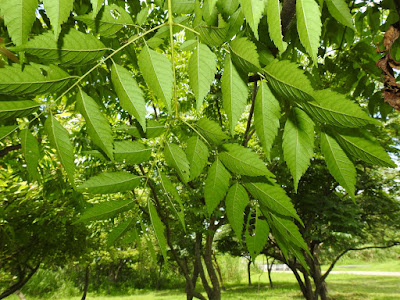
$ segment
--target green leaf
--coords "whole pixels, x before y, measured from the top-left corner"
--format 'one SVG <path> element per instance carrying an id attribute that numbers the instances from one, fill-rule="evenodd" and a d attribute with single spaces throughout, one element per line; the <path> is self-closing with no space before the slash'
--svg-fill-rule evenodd
<path id="1" fill-rule="evenodd" d="M 48 135 L 51 147 L 55 148 L 60 161 L 66 172 L 70 182 L 73 186 L 75 185 L 74 180 L 75 166 L 74 159 L 73 146 L 70 140 L 68 131 L 58 122 L 56 118 L 51 115 L 46 119 L 45 125 L 45 129 Z"/>
<path id="2" fill-rule="evenodd" d="M 251 149 L 241 146 L 237 144 L 224 144 L 222 148 L 226 151 L 219 152 L 219 156 L 224 164 L 231 172 L 242 175 L 253 176 L 262 176 L 275 177 L 267 168 L 264 163 L 255 152 L 252 152 Z"/>
<path id="3" fill-rule="evenodd" d="M 229 138 L 229 136 L 224 133 L 221 128 L 217 123 L 206 118 L 203 118 L 198 121 L 197 120 L 196 126 L 200 131 L 203 136 L 208 140 L 214 144 L 219 145 L 223 143 L 223 141 Z"/>
<path id="4" fill-rule="evenodd" d="M 146 147 L 142 144 L 136 141 L 119 141 L 114 143 L 115 148 L 114 153 L 115 160 L 118 162 L 124 162 L 128 164 L 137 164 L 148 161 L 151 156 L 151 149 Z"/>
<path id="5" fill-rule="evenodd" d="M 38 0 L 0 0 L 0 4 L 1 14 L 4 19 L 4 23 L 7 27 L 8 32 L 14 44 L 18 46 L 22 44 L 27 41 L 29 33 L 30 33 L 32 26 L 36 19 L 35 11 L 38 6 Z"/>
<path id="6" fill-rule="evenodd" d="M 262 81 L 260 84 L 255 101 L 254 112 L 254 124 L 257 135 L 264 150 L 268 159 L 270 158 L 270 150 L 277 135 L 280 124 L 279 120 L 281 115 L 281 111 L 280 107 L 279 102 L 272 93 L 266 83 Z"/>
<path id="7" fill-rule="evenodd" d="M 350 14 L 349 8 L 345 0 L 327 0 L 324 2 L 326 2 L 328 9 L 331 15 L 339 22 L 348 27 L 349 27 L 354 30 L 354 27 L 351 12 Z"/>
<path id="8" fill-rule="evenodd" d="M 259 208 L 256 208 L 255 215 L 251 214 L 249 215 L 245 233 L 246 243 L 247 248 L 251 257 L 254 262 L 258 255 L 263 249 L 268 239 L 270 229 L 267 222 L 261 218 L 262 214 Z"/>
<path id="9" fill-rule="evenodd" d="M 299 247 L 309 253 L 309 251 L 307 245 L 304 240 L 297 227 L 292 220 L 285 218 L 279 216 L 274 214 L 269 214 L 270 218 L 270 227 L 274 230 L 278 231 L 281 236 L 282 236 L 288 241 Z"/>
<path id="10" fill-rule="evenodd" d="M 229 17 L 228 28 L 226 35 L 226 41 L 230 41 L 233 37 L 239 33 L 243 25 L 244 21 L 244 16 L 241 8 L 239 8 Z"/>
<path id="11" fill-rule="evenodd" d="M 196 100 L 196 105 L 198 111 L 200 109 L 204 99 L 208 92 L 213 81 L 217 66 L 216 59 L 216 55 L 205 45 L 197 42 L 197 46 L 190 58 L 189 63 L 188 69 L 189 81 L 191 87 L 194 93 Z"/>
<path id="12" fill-rule="evenodd" d="M 249 203 L 249 198 L 246 191 L 243 186 L 236 182 L 235 184 L 231 186 L 227 194 L 225 201 L 226 212 L 229 222 L 239 241 L 243 240 L 242 239 L 242 234 L 244 222 L 244 213 L 245 209 Z"/>
<path id="13" fill-rule="evenodd" d="M 195 28 L 200 34 L 200 38 L 202 42 L 212 47 L 218 47 L 222 45 L 225 41 L 228 30 L 228 27 L 223 27 L 221 28 L 217 27 L 213 27 L 202 25 L 200 25 Z"/>
<path id="14" fill-rule="evenodd" d="M 224 198 L 227 192 L 229 187 L 229 183 L 231 176 L 217 157 L 216 159 L 209 169 L 207 177 L 205 181 L 204 192 L 205 201 L 208 213 L 210 215 Z"/>
<path id="15" fill-rule="evenodd" d="M 107 172 L 94 176 L 90 178 L 78 187 L 78 190 L 94 194 L 106 194 L 130 191 L 137 187 L 140 183 L 141 177 L 136 176 L 124 171 L 118 172 Z"/>
<path id="16" fill-rule="evenodd" d="M 169 112 L 171 112 L 171 102 L 172 98 L 173 90 L 174 79 L 172 69 L 172 65 L 166 56 L 151 49 L 146 46 L 144 46 L 139 56 L 138 62 L 140 70 L 141 71 L 146 82 L 149 87 L 155 94 L 159 98 L 164 102 Z"/>
<path id="17" fill-rule="evenodd" d="M 220 10 L 221 11 L 227 15 L 230 16 L 236 11 L 239 5 L 239 0 L 233 0 L 229 1 L 223 0 L 218 0 L 217 5 L 217 6 Z"/>
<path id="18" fill-rule="evenodd" d="M 0 126 L 0 140 L 1 140 L 13 133 L 18 127 L 18 125 L 12 125 L 10 126 Z"/>
<path id="19" fill-rule="evenodd" d="M 268 0 L 266 10 L 269 34 L 271 39 L 275 45 L 278 49 L 281 54 L 287 49 L 287 43 L 283 41 L 283 37 L 281 23 L 281 17 L 280 0 Z"/>
<path id="20" fill-rule="evenodd" d="M 163 134 L 165 129 L 165 125 L 155 120 L 150 120 L 152 119 L 148 120 L 147 121 L 147 127 L 146 137 L 149 138 L 154 138 L 159 136 Z"/>
<path id="21" fill-rule="evenodd" d="M 157 213 L 156 209 L 150 200 L 148 201 L 149 211 L 150 217 L 159 246 L 165 261 L 167 261 L 167 242 L 164 233 L 165 228 L 163 223 L 162 223 L 160 218 Z"/>
<path id="22" fill-rule="evenodd" d="M 114 217 L 123 212 L 132 209 L 136 204 L 131 200 L 120 200 L 116 201 L 108 201 L 95 204 L 90 208 L 84 211 L 80 218 L 72 224 L 96 220 L 104 220 L 109 218 Z"/>
<path id="23" fill-rule="evenodd" d="M 305 112 L 298 108 L 294 108 L 287 119 L 284 129 L 282 146 L 285 160 L 293 178 L 295 191 L 297 191 L 298 186 L 298 182 L 309 166 L 310 160 L 313 156 L 314 138 L 314 123 Z"/>
<path id="24" fill-rule="evenodd" d="M 343 186 L 352 198 L 354 199 L 355 195 L 356 174 L 356 170 L 351 160 L 347 156 L 345 152 L 336 141 L 332 136 L 325 132 L 322 132 L 320 146 L 321 144 L 321 151 L 325 158 L 328 169 L 333 176 L 338 182 L 342 186 Z"/>
<path id="25" fill-rule="evenodd" d="M 228 117 L 230 128 L 230 132 L 233 134 L 235 126 L 243 112 L 247 103 L 248 91 L 247 85 L 243 81 L 240 76 L 233 64 L 230 58 L 230 55 L 226 55 L 224 65 L 224 71 L 221 80 L 222 97 L 223 101 L 223 107 Z"/>
<path id="26" fill-rule="evenodd" d="M 178 145 L 171 143 L 166 143 L 164 151 L 165 159 L 168 165 L 169 165 L 175 169 L 183 182 L 186 183 L 189 181 L 190 171 L 189 162 L 184 151 Z"/>
<path id="27" fill-rule="evenodd" d="M 30 100 L 24 100 L 20 101 L 0 101 L 0 120 L 10 119 L 13 118 L 13 119 L 28 116 L 38 110 L 40 106 L 40 104 L 34 101 Z"/>
<path id="28" fill-rule="evenodd" d="M 342 148 L 351 156 L 357 159 L 360 159 L 368 163 L 379 165 L 387 167 L 396 167 L 396 164 L 391 160 L 389 156 L 374 137 L 364 131 L 366 130 L 361 131 L 358 129 L 342 129 L 337 131 L 334 135 L 335 138 Z"/>
<path id="29" fill-rule="evenodd" d="M 32 134 L 29 129 L 26 128 L 20 132 L 21 146 L 22 152 L 26 162 L 27 168 L 28 173 L 30 178 L 34 180 L 39 180 L 40 176 L 38 170 L 38 164 L 40 157 L 39 145 L 37 140 Z"/>
<path id="30" fill-rule="evenodd" d="M 312 101 L 315 99 L 312 97 L 313 89 L 309 81 L 302 70 L 298 69 L 297 65 L 288 61 L 279 61 L 275 60 L 268 65 L 264 68 L 265 74 L 269 85 L 272 90 L 280 97 L 300 102 Z"/>
<path id="31" fill-rule="evenodd" d="M 90 0 L 90 1 L 92 5 L 92 14 L 93 18 L 95 18 L 100 10 L 104 1 L 105 0 Z"/>
<path id="32" fill-rule="evenodd" d="M 73 8 L 74 0 L 43 0 L 43 5 L 46 11 L 46 15 L 49 17 L 55 36 L 55 40 L 57 40 L 61 30 L 61 25 L 67 21 Z"/>
<path id="33" fill-rule="evenodd" d="M 173 13 L 180 14 L 189 14 L 193 12 L 194 8 L 195 0 L 172 0 L 172 9 Z M 167 8 L 167 2 L 166 4 L 166 10 Z"/>
<path id="34" fill-rule="evenodd" d="M 208 7 L 209 11 L 208 14 L 210 15 L 212 14 L 214 9 L 216 5 L 217 0 L 207 0 L 208 2 Z"/>
<path id="35" fill-rule="evenodd" d="M 145 22 L 149 13 L 150 8 L 147 6 L 146 5 L 136 16 L 136 21 L 138 25 L 143 25 Z"/>
<path id="36" fill-rule="evenodd" d="M 292 217 L 302 223 L 300 219 L 295 210 L 290 198 L 286 194 L 284 190 L 279 185 L 275 184 L 264 178 L 257 178 L 245 177 L 243 183 L 246 188 L 254 198 L 258 200 L 260 205 L 262 209 L 266 209 L 271 212 L 280 214 L 280 215 Z"/>
<path id="37" fill-rule="evenodd" d="M 370 117 L 363 111 L 359 105 L 348 99 L 344 95 L 328 90 L 321 90 L 313 92 L 313 96 L 316 101 L 313 101 L 301 104 L 304 108 L 312 117 L 320 122 L 340 127 L 362 127 L 368 124 L 380 125 L 380 122 Z"/>
<path id="38" fill-rule="evenodd" d="M 127 232 L 128 232 L 134 223 L 134 221 L 132 218 L 131 220 L 127 220 L 118 224 L 108 235 L 107 238 L 107 247 L 109 247 L 113 245 L 117 239 L 121 238 Z"/>
<path id="39" fill-rule="evenodd" d="M 317 56 L 321 33 L 321 29 L 322 25 L 321 20 L 321 15 L 319 7 L 315 0 L 296 0 L 296 7 L 297 29 L 301 43 L 312 58 L 315 65 L 317 65 Z"/>
<path id="40" fill-rule="evenodd" d="M 75 29 L 71 29 L 61 37 L 61 43 L 54 39 L 52 32 L 46 32 L 35 37 L 23 45 L 17 47 L 11 48 L 11 50 L 18 51 L 23 51 L 36 56 L 44 63 L 51 64 L 51 63 L 69 66 L 91 64 L 99 60 L 104 54 L 107 49 L 101 41 L 89 33 L 83 33 Z"/>
<path id="41" fill-rule="evenodd" d="M 137 119 L 139 123 L 142 127 L 145 132 L 146 130 L 146 121 L 145 117 L 147 112 L 145 105 L 146 105 L 142 90 L 141 90 L 130 72 L 121 66 L 114 63 L 111 68 L 111 80 L 113 84 L 118 97 L 122 108 L 126 110 Z"/>
<path id="42" fill-rule="evenodd" d="M 129 13 L 122 7 L 118 6 L 114 4 L 105 5 L 104 9 L 101 14 L 96 16 L 94 13 L 94 11 L 85 15 L 81 16 L 77 16 L 74 18 L 85 23 L 85 24 L 103 37 L 112 37 L 126 25 L 135 25 Z"/>
<path id="43" fill-rule="evenodd" d="M 87 131 L 93 142 L 104 151 L 109 158 L 113 161 L 113 140 L 112 133 L 110 125 L 108 121 L 101 112 L 96 102 L 81 89 L 80 88 L 77 97 L 77 108 L 84 118 L 85 118 Z"/>
<path id="44" fill-rule="evenodd" d="M 199 136 L 192 136 L 187 142 L 186 154 L 190 167 L 190 175 L 189 179 L 192 180 L 198 177 L 202 172 L 207 163 L 208 159 L 209 153 L 207 145 L 203 142 Z"/>
<path id="45" fill-rule="evenodd" d="M 265 5 L 265 1 L 261 0 L 240 0 L 240 3 L 245 17 L 247 22 L 253 31 L 255 36 L 258 41 L 259 38 L 258 31 L 258 27 L 260 20 L 261 20 Z"/>
<path id="46" fill-rule="evenodd" d="M 259 62 L 259 58 L 256 46 L 253 42 L 243 37 L 241 38 L 237 37 L 230 43 L 232 59 L 236 66 L 246 74 L 250 72 L 258 72 L 262 69 Z"/>
<path id="47" fill-rule="evenodd" d="M 182 225 L 184 230 L 186 231 L 185 224 L 184 208 L 183 205 L 181 198 L 178 193 L 176 188 L 173 184 L 164 173 L 160 172 L 160 183 L 163 190 L 168 200 L 170 205 L 180 221 Z M 177 202 L 179 206 L 179 209 L 177 208 L 176 203 Z"/>
<path id="48" fill-rule="evenodd" d="M 70 76 L 64 71 L 56 66 L 52 65 L 48 66 L 31 63 L 30 65 L 25 65 L 22 72 L 20 64 L 14 64 L 0 69 L 0 94 L 27 95 L 36 95 L 52 93 L 56 91 L 59 92 L 69 83 L 71 79 L 76 78 Z"/>

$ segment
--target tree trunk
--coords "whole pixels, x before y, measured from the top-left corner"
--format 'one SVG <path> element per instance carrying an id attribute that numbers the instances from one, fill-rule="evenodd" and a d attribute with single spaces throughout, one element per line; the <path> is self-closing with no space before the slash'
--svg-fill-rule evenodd
<path id="1" fill-rule="evenodd" d="M 225 287 L 223 281 L 221 270 L 218 263 L 215 253 L 215 251 L 213 251 L 213 257 L 215 268 L 216 269 L 220 282 L 222 291 L 223 290 L 225 290 Z"/>
<path id="2" fill-rule="evenodd" d="M 36 272 L 39 268 L 40 264 L 39 262 L 36 267 L 33 268 L 27 276 L 23 276 L 18 282 L 11 286 L 7 288 L 4 292 L 0 294 L 0 299 L 3 299 L 16 292 L 22 288 Z"/>
<path id="3" fill-rule="evenodd" d="M 214 233 L 208 233 L 206 236 L 206 241 L 205 248 L 203 256 L 204 261 L 210 280 L 212 284 L 212 289 L 211 293 L 207 293 L 210 300 L 220 300 L 221 298 L 221 291 L 219 281 L 214 268 L 212 261 L 212 244 L 213 238 L 215 231 L 212 232 Z M 214 229 L 211 226 L 210 227 L 210 229 Z M 213 222 L 210 223 L 213 224 Z"/>
<path id="4" fill-rule="evenodd" d="M 251 278 L 251 261 L 252 263 L 251 258 L 248 262 L 247 267 L 248 281 L 248 285 L 250 286 L 252 285 Z"/>
<path id="5" fill-rule="evenodd" d="M 85 300 L 87 295 L 89 285 L 90 271 L 90 267 L 91 266 L 87 265 L 85 270 L 85 274 L 84 285 L 83 294 L 81 300 Z"/>
<path id="6" fill-rule="evenodd" d="M 21 300 L 26 300 L 26 299 L 23 293 L 19 290 L 18 289 L 15 293 L 19 298 Z"/>
<path id="7" fill-rule="evenodd" d="M 272 280 L 271 275 L 273 264 L 275 260 L 274 258 L 271 264 L 269 264 L 269 258 L 267 258 L 267 266 L 268 276 L 270 288 L 273 289 L 273 284 Z"/>
<path id="8" fill-rule="evenodd" d="M 162 258 L 160 263 L 158 275 L 156 286 L 156 290 L 160 290 L 161 284 L 162 266 L 163 268 L 164 261 Z"/>

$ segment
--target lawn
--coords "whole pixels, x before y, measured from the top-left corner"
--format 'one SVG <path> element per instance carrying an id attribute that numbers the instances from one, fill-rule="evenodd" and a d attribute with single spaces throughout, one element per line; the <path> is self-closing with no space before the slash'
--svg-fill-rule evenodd
<path id="1" fill-rule="evenodd" d="M 340 274 L 331 274 L 328 278 L 328 286 L 330 294 L 334 299 L 342 300 L 349 299 L 359 300 L 386 299 L 400 299 L 400 277 L 367 276 Z M 249 286 L 244 282 L 227 285 L 227 289 L 223 292 L 222 297 L 224 299 L 243 300 L 268 299 L 276 300 L 281 299 L 302 299 L 299 289 L 292 274 L 288 273 L 279 273 L 276 272 L 271 275 L 275 286 L 272 290 L 269 286 L 266 273 L 253 273 L 253 285 Z M 87 300 L 149 300 L 153 299 L 162 300 L 183 300 L 187 298 L 182 290 L 164 290 L 162 291 L 134 291 L 130 295 L 122 296 L 102 296 L 89 294 Z M 70 300 L 80 300 L 82 297 L 77 297 L 57 298 L 52 295 L 51 299 Z M 17 296 L 12 296 L 8 300 L 18 300 Z M 28 297 L 29 300 L 39 300 L 38 298 Z"/>

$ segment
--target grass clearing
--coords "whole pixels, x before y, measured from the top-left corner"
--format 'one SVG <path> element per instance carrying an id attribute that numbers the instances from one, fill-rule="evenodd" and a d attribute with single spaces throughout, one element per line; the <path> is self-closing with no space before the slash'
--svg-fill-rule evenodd
<path id="1" fill-rule="evenodd" d="M 328 278 L 328 287 L 330 295 L 333 299 L 342 300 L 348 299 L 355 300 L 389 300 L 400 299 L 400 277 L 372 276 L 366 276 L 342 274 L 331 274 Z M 267 273 L 253 273 L 252 279 L 253 281 L 253 286 L 248 286 L 244 279 L 239 283 L 232 283 L 226 284 L 227 289 L 222 294 L 222 299 L 244 300 L 269 299 L 275 300 L 282 299 L 303 299 L 293 274 L 273 272 L 272 277 L 274 288 L 270 289 L 267 277 Z M 130 295 L 122 296 L 109 296 L 88 294 L 87 300 L 185 300 L 186 298 L 183 289 L 179 290 L 163 290 L 159 291 L 137 290 L 133 291 Z M 80 300 L 82 297 L 55 297 L 58 295 L 54 295 L 46 299 L 42 298 L 26 297 L 30 300 L 45 300 L 49 299 L 68 300 Z M 15 296 L 11 296 L 8 300 L 20 300 Z"/>

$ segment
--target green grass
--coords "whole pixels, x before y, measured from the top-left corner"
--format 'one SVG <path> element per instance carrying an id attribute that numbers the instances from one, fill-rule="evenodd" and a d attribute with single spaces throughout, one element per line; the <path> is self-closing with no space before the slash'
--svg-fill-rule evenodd
<path id="1" fill-rule="evenodd" d="M 336 271 L 386 271 L 400 272 L 400 259 L 396 260 L 392 260 L 383 262 L 375 262 L 371 263 L 367 261 L 348 260 L 342 261 L 335 266 L 334 269 Z M 321 267 L 325 270 L 329 267 L 325 265 Z"/>
<path id="2" fill-rule="evenodd" d="M 330 295 L 335 299 L 342 300 L 348 299 L 352 300 L 395 299 L 400 299 L 400 277 L 369 276 L 365 276 L 341 274 L 331 274 L 328 278 L 328 287 Z M 248 286 L 245 281 L 233 284 L 227 284 L 227 288 L 222 295 L 222 299 L 244 300 L 269 299 L 275 300 L 282 299 L 303 299 L 293 275 L 290 273 L 271 273 L 275 288 L 271 289 L 268 284 L 267 273 L 253 273 L 252 279 L 253 281 L 253 286 Z M 87 300 L 183 300 L 187 298 L 182 290 L 143 291 L 136 291 L 126 296 L 102 296 L 89 294 Z M 58 298 L 53 296 L 47 299 L 71 300 L 80 300 L 81 297 L 76 297 Z M 41 298 L 28 297 L 29 300 L 46 300 Z M 8 300 L 18 300 L 17 296 L 11 296 Z"/>

